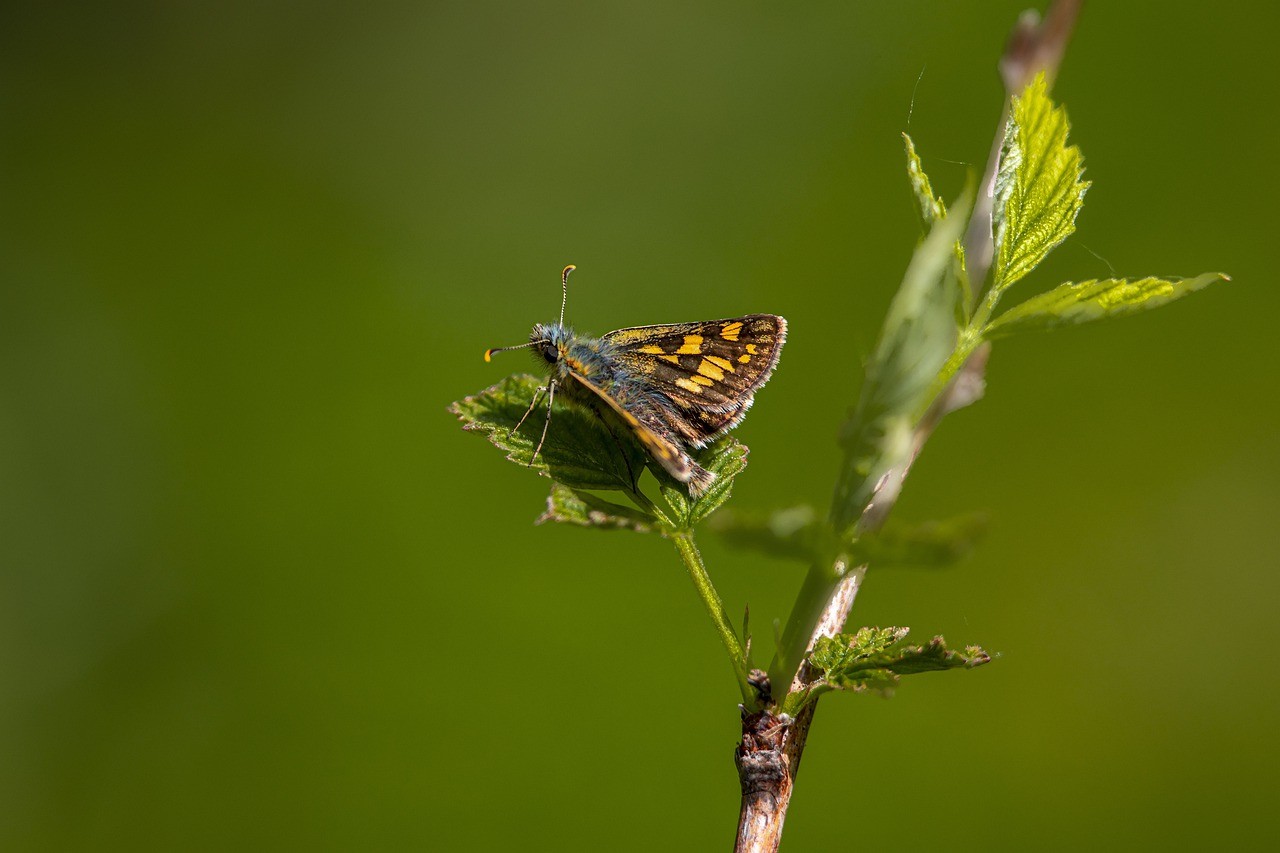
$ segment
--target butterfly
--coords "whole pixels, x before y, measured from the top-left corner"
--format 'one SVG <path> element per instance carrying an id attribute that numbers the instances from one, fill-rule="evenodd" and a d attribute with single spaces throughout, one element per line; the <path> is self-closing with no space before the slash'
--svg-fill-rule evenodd
<path id="1" fill-rule="evenodd" d="M 551 374 L 513 430 L 518 430 L 546 392 L 548 398 L 546 421 L 533 458 L 539 455 L 550 425 L 552 404 L 558 389 L 576 403 L 590 407 L 606 421 L 623 426 L 667 473 L 686 485 L 692 497 L 704 493 L 715 479 L 714 474 L 699 466 L 690 453 L 739 425 L 753 402 L 755 392 L 767 382 L 777 364 L 788 328 L 783 316 L 756 314 L 711 321 L 623 328 L 596 338 L 576 334 L 563 324 L 569 274 L 576 268 L 570 264 L 562 271 L 562 305 L 558 323 L 534 325 L 528 343 L 485 351 L 485 360 L 500 351 L 530 347 Z"/>

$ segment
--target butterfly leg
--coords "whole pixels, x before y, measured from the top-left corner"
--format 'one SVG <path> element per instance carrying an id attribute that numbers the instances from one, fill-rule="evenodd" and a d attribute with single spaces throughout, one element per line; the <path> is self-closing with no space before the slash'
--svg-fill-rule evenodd
<path id="1" fill-rule="evenodd" d="M 510 431 L 511 435 L 517 433 L 524 422 L 538 404 L 542 395 L 548 390 L 544 387 L 539 387 L 536 391 L 532 401 L 524 414 Z"/>
<path id="2" fill-rule="evenodd" d="M 538 444 L 527 466 L 531 467 L 539 454 L 546 438 L 551 419 L 556 383 L 554 379 L 548 381 L 548 399 L 547 414 L 542 433 Z"/>

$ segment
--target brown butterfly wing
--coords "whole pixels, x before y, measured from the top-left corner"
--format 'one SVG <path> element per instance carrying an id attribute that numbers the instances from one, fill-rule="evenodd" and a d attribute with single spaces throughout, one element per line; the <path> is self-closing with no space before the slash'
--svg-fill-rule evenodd
<path id="1" fill-rule="evenodd" d="M 777 363 L 786 335 L 786 319 L 775 315 L 759 314 L 706 322 L 638 327 L 619 330 L 605 335 L 602 340 L 611 345 L 612 356 L 633 375 L 646 378 L 650 387 L 666 396 L 673 405 L 665 420 L 684 440 L 699 447 L 740 423 L 753 400 L 754 393 L 768 380 Z"/>
<path id="2" fill-rule="evenodd" d="M 698 465 L 679 443 L 673 440 L 669 433 L 669 425 L 658 408 L 644 404 L 626 408 L 597 385 L 577 373 L 570 373 L 571 381 L 576 383 L 608 411 L 625 425 L 655 461 L 675 479 L 688 484 L 691 494 L 695 497 L 705 491 L 716 476 Z"/>

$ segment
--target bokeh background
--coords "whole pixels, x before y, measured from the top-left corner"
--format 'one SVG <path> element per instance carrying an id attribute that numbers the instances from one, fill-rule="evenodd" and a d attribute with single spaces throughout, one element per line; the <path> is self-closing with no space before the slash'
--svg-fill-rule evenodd
<path id="1" fill-rule="evenodd" d="M 827 501 L 838 457 L 833 438 L 917 235 L 898 133 L 909 127 L 941 192 L 953 197 L 985 159 L 1001 104 L 995 60 L 1023 2 L 626 3 L 9 4 L 0 17 L 0 848 L 10 850 L 338 849 L 727 849 L 736 819 L 736 693 L 720 646 L 671 547 L 657 538 L 533 525 L 548 486 L 459 428 L 444 406 L 528 365 L 522 353 L 484 364 L 483 348 L 517 342 L 558 311 L 560 267 L 577 263 L 568 316 L 583 331 L 765 311 L 787 315 L 792 334 L 779 371 L 738 435 L 753 448 L 734 506 Z M 1074 238 L 1017 289 L 1026 294 L 1066 279 L 1226 270 L 1235 280 L 1135 320 L 1001 342 L 990 365 L 988 399 L 948 419 L 917 466 L 897 513 L 909 520 L 987 509 L 993 528 L 975 555 L 953 570 L 871 573 L 853 615 L 858 624 L 901 624 L 1001 653 L 984 669 L 909 679 L 893 699 L 835 695 L 822 703 L 787 826 L 789 849 L 1275 849 L 1280 692 L 1274 625 L 1280 597 L 1280 467 L 1275 214 L 1280 88 L 1272 57 L 1279 12 L 1257 5 L 1151 1 L 1086 7 L 1057 85 L 1094 182 Z M 731 551 L 704 535 L 704 552 L 731 613 L 750 603 L 761 660 L 770 654 L 769 620 L 786 615 L 803 568 Z"/>

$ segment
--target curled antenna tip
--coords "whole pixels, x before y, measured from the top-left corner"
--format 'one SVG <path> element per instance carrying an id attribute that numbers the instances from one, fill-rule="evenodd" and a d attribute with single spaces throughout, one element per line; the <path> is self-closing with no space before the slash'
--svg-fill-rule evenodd
<path id="1" fill-rule="evenodd" d="M 529 348 L 544 343 L 548 343 L 548 341 L 540 340 L 513 346 L 487 349 L 484 354 L 485 361 L 489 363 L 492 355 L 501 352 L 512 350 Z"/>

